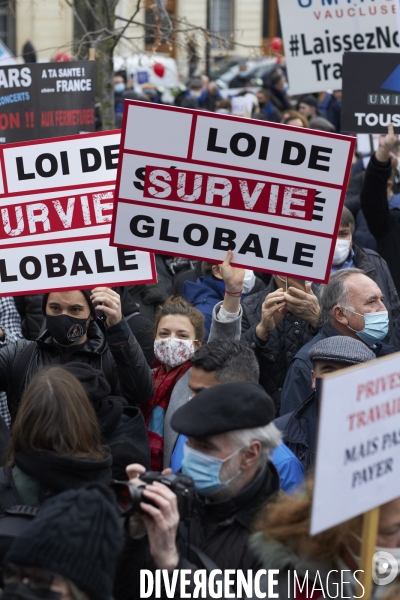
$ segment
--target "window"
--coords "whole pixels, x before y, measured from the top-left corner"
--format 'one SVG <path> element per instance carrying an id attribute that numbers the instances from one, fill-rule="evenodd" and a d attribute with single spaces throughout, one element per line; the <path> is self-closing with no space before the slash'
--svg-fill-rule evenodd
<path id="1" fill-rule="evenodd" d="M 262 37 L 265 38 L 282 37 L 280 24 L 277 5 L 277 0 L 263 0 L 263 33 Z"/>
<path id="2" fill-rule="evenodd" d="M 0 0 L 0 39 L 3 41 L 13 54 L 16 54 L 15 39 L 15 2 L 12 0 Z"/>
<path id="3" fill-rule="evenodd" d="M 233 24 L 234 18 L 234 0 L 211 0 L 210 5 L 210 28 L 212 32 L 225 39 L 221 42 L 218 38 L 212 37 L 211 46 L 216 49 L 222 47 L 227 48 L 231 48 L 232 46 L 234 30 Z"/>

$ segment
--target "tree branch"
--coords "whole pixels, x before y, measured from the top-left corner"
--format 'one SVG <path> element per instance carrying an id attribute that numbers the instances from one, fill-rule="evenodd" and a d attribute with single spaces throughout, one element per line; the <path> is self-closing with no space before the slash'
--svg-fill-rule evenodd
<path id="1" fill-rule="evenodd" d="M 129 26 L 129 25 L 133 23 L 136 16 L 139 13 L 140 9 L 141 0 L 137 0 L 137 2 L 135 10 L 133 14 L 130 19 L 123 19 L 127 22 L 126 23 L 121 32 L 117 37 L 116 35 L 116 40 L 112 48 L 112 52 L 113 51 L 116 45 L 121 38 L 125 33 L 125 32 Z M 118 19 L 118 17 L 115 18 Z"/>

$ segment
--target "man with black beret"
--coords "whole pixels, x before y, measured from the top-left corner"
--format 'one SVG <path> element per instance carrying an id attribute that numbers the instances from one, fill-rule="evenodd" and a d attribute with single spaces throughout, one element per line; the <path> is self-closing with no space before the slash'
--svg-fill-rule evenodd
<path id="1" fill-rule="evenodd" d="M 274 420 L 275 424 L 282 433 L 284 442 L 298 458 L 303 465 L 305 471 L 309 470 L 314 464 L 315 458 L 316 439 L 322 383 L 324 377 L 329 374 L 351 366 L 376 359 L 374 352 L 365 344 L 361 340 L 357 340 L 347 336 L 333 336 L 318 341 L 313 345 L 308 353 L 308 357 L 312 364 L 311 377 L 312 392 L 300 405 L 296 410 Z"/>
<path id="2" fill-rule="evenodd" d="M 244 382 L 222 384 L 203 390 L 174 413 L 170 424 L 177 432 L 188 436 L 184 451 L 182 473 L 193 478 L 196 494 L 195 507 L 189 524 L 180 522 L 175 494 L 162 483 L 148 485 L 143 493 L 146 503 L 141 503 L 142 515 L 131 518 L 130 527 L 131 538 L 127 543 L 119 569 L 121 576 L 116 578 L 117 586 L 114 592 L 116 600 L 138 597 L 140 569 L 191 569 L 190 582 L 186 589 L 190 594 L 196 569 L 241 569 L 245 574 L 249 568 L 255 571 L 262 567 L 248 547 L 248 536 L 255 516 L 259 508 L 279 490 L 279 475 L 269 458 L 274 448 L 280 444 L 281 436 L 272 422 L 275 412 L 273 401 L 259 384 Z M 127 467 L 128 476 L 133 480 L 145 471 L 139 464 Z M 130 582 L 126 577 L 129 568 Z"/>

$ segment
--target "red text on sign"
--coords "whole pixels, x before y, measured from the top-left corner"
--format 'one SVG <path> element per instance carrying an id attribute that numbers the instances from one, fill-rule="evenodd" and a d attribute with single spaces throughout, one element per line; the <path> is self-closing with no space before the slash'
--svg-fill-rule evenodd
<path id="1" fill-rule="evenodd" d="M 54 232 L 69 229 L 79 229 L 85 227 L 111 223 L 113 203 L 113 191 L 91 193 L 62 198 L 22 204 L 16 204 L 0 207 L 0 239 L 15 238 L 22 236 L 40 234 L 46 232 Z"/>
<path id="2" fill-rule="evenodd" d="M 222 176 L 171 168 L 167 169 L 148 166 L 146 170 L 144 189 L 144 197 L 174 201 L 180 201 L 189 205 L 199 204 L 279 216 L 312 221 L 316 193 L 315 189 L 279 183 L 260 181 L 230 176 Z"/>

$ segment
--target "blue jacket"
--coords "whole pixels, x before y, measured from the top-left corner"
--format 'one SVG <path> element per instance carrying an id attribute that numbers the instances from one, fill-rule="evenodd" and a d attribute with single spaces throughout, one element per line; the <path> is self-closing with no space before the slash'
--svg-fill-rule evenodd
<path id="1" fill-rule="evenodd" d="M 311 375 L 312 363 L 308 357 L 308 353 L 312 346 L 319 341 L 335 335 L 342 335 L 331 323 L 325 323 L 319 333 L 299 350 L 293 359 L 287 373 L 282 391 L 280 415 L 285 415 L 290 412 L 296 410 L 309 396 L 312 391 L 311 384 Z M 397 349 L 392 345 L 385 342 L 380 342 L 375 344 L 371 349 L 377 357 L 388 355 L 397 352 Z"/>
<path id="2" fill-rule="evenodd" d="M 287 493 L 289 493 L 301 485 L 304 481 L 304 469 L 301 463 L 291 450 L 283 443 L 275 449 L 272 455 L 271 460 L 279 473 L 280 481 L 280 489 Z M 171 467 L 174 473 L 181 469 L 183 455 L 183 447 L 187 437 L 182 434 L 180 434 L 171 457 Z"/>
<path id="3" fill-rule="evenodd" d="M 205 320 L 204 324 L 206 332 L 206 338 L 208 338 L 211 326 L 213 309 L 216 304 L 224 299 L 225 289 L 225 283 L 221 280 L 215 279 L 210 276 L 201 276 L 196 282 L 186 281 L 184 282 L 183 293 L 186 299 L 196 308 L 203 313 Z"/>

